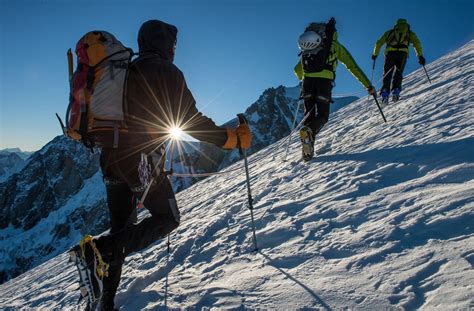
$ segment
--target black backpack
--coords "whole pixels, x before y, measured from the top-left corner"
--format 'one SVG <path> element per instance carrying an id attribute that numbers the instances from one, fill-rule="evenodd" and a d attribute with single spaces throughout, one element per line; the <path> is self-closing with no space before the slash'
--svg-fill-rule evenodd
<path id="1" fill-rule="evenodd" d="M 336 22 L 334 18 L 331 18 L 328 23 L 311 23 L 306 27 L 305 32 L 309 31 L 313 31 L 317 33 L 322 39 L 322 43 L 316 48 L 312 50 L 303 51 L 301 54 L 301 61 L 304 72 L 319 72 L 326 69 L 333 71 L 333 64 L 327 62 L 330 52 L 332 44 L 333 38 L 334 33 L 336 32 L 335 25 Z"/>

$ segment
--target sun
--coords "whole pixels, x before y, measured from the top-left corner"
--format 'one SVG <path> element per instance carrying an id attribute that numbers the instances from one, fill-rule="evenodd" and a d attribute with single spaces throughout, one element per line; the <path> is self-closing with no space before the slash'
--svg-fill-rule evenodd
<path id="1" fill-rule="evenodd" d="M 169 133 L 172 139 L 178 140 L 182 137 L 183 133 L 183 132 L 180 128 L 176 127 L 172 127 L 171 129 L 170 127 Z"/>

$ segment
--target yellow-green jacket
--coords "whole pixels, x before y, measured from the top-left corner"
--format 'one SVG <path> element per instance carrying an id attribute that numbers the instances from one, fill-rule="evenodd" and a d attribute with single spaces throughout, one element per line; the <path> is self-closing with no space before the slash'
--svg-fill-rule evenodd
<path id="1" fill-rule="evenodd" d="M 386 54 L 391 51 L 402 51 L 408 53 L 409 51 L 408 47 L 411 43 L 415 50 L 417 56 L 423 56 L 421 44 L 417 36 L 414 32 L 410 30 L 410 27 L 405 19 L 399 19 L 396 24 L 394 28 L 390 30 L 385 32 L 377 41 L 374 48 L 373 53 L 374 56 L 378 56 L 380 50 L 383 45 L 386 44 L 385 53 Z"/>
<path id="2" fill-rule="evenodd" d="M 367 89 L 371 84 L 369 80 L 364 73 L 359 67 L 351 55 L 344 46 L 337 41 L 337 33 L 335 33 L 333 39 L 330 51 L 329 56 L 326 62 L 328 64 L 333 64 L 333 69 L 331 70 L 325 69 L 319 72 L 304 72 L 303 67 L 301 61 L 295 66 L 294 71 L 295 74 L 300 81 L 305 77 L 323 78 L 327 79 L 334 80 L 336 68 L 338 64 L 338 60 L 342 62 L 352 75 Z"/>

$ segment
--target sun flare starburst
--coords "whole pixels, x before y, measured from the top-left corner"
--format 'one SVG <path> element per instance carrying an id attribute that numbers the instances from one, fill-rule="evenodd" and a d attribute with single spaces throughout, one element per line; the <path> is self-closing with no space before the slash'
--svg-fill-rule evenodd
<path id="1" fill-rule="evenodd" d="M 173 127 L 171 128 L 170 128 L 169 132 L 172 139 L 178 140 L 182 137 L 183 133 L 183 131 L 178 127 Z"/>

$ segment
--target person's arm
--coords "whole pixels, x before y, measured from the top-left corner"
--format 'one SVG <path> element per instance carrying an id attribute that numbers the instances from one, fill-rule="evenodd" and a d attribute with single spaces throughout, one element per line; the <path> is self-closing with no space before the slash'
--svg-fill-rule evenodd
<path id="1" fill-rule="evenodd" d="M 235 129 L 218 127 L 213 121 L 213 120 L 205 116 L 197 109 L 195 99 L 187 86 L 183 74 L 180 72 L 178 85 L 181 85 L 180 92 L 182 94 L 178 97 L 181 104 L 174 107 L 180 107 L 173 112 L 175 120 L 180 120 L 179 126 L 186 133 L 199 140 L 211 143 L 224 149 L 231 149 L 239 147 L 246 149 L 250 147 L 252 139 L 250 129 L 247 124 L 241 124 Z"/>
<path id="2" fill-rule="evenodd" d="M 237 143 L 237 136 L 239 136 L 242 148 L 248 148 L 252 139 L 249 128 L 228 129 L 219 127 L 209 118 L 198 111 L 195 100 L 186 84 L 183 74 L 176 66 L 152 59 L 144 59 L 135 63 L 130 69 L 127 85 L 127 121 L 131 135 L 149 136 L 147 144 L 153 147 L 161 143 L 168 138 L 169 130 L 173 127 L 178 127 L 186 133 L 199 140 L 211 143 L 226 149 L 236 148 Z"/>
<path id="3" fill-rule="evenodd" d="M 303 68 L 301 62 L 298 62 L 294 68 L 294 72 L 297 77 L 300 81 L 302 81 L 304 77 L 304 73 Z"/>
<path id="4" fill-rule="evenodd" d="M 410 41 L 414 48 L 417 57 L 423 56 L 422 48 L 421 43 L 416 34 L 412 31 L 410 31 Z"/>
<path id="5" fill-rule="evenodd" d="M 177 89 L 179 92 L 176 97 L 177 104 L 173 106 L 173 119 L 178 121 L 177 125 L 185 132 L 198 140 L 208 142 L 216 145 L 222 147 L 225 145 L 228 139 L 227 129 L 217 126 L 212 119 L 209 118 L 199 112 L 196 106 L 196 102 L 185 81 L 184 75 L 180 71 L 177 79 Z"/>
<path id="6" fill-rule="evenodd" d="M 391 31 L 387 31 L 377 40 L 372 54 L 375 57 L 377 57 L 383 44 L 385 44 L 389 33 Z"/>
<path id="7" fill-rule="evenodd" d="M 335 46 L 338 60 L 342 62 L 348 70 L 364 87 L 368 89 L 371 85 L 370 81 L 364 73 L 359 67 L 351 55 L 343 45 L 338 42 L 334 41 Z"/>

